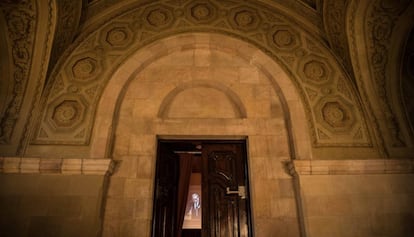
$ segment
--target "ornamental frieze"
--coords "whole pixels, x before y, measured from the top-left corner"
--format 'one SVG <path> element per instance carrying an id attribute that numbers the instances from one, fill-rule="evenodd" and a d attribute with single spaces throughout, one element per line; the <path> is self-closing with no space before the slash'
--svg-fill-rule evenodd
<path id="1" fill-rule="evenodd" d="M 244 1 L 218 1 L 197 0 L 199 1 L 161 2 L 155 1 L 127 11 L 115 17 L 105 24 L 98 27 L 87 35 L 81 35 L 66 60 L 61 62 L 52 75 L 53 85 L 47 93 L 49 96 L 44 105 L 42 117 L 33 142 L 39 144 L 50 144 L 58 142 L 60 144 L 88 144 L 94 121 L 94 115 L 101 94 L 117 65 L 121 64 L 131 53 L 159 39 L 180 33 L 191 32 L 212 32 L 231 36 L 253 44 L 282 66 L 289 74 L 303 101 L 314 146 L 371 146 L 371 142 L 362 111 L 351 85 L 349 78 L 321 39 L 309 34 L 306 29 L 276 9 L 269 10 L 268 6 L 259 5 Z M 84 88 L 88 89 L 71 91 L 70 87 Z M 55 98 L 62 97 L 67 99 L 55 103 Z M 69 127 L 76 127 L 70 133 L 64 130 Z M 333 139 L 323 139 L 322 135 Z"/>
<path id="2" fill-rule="evenodd" d="M 7 100 L 6 108 L 3 114 L 0 114 L 0 144 L 7 144 L 9 143 L 18 119 L 23 101 L 24 94 L 26 90 L 29 75 L 33 49 L 35 25 L 36 19 L 36 4 L 31 1 L 18 1 L 16 2 L 6 2 L 0 3 L 0 9 L 3 13 L 7 26 L 7 34 L 11 43 L 10 44 L 12 60 L 13 65 L 11 71 L 10 85 L 13 89 Z"/>
<path id="3" fill-rule="evenodd" d="M 375 81 L 375 89 L 380 100 L 380 105 L 391 140 L 392 146 L 397 147 L 403 147 L 407 145 L 401 134 L 401 127 L 391 103 L 391 93 L 387 80 L 387 76 L 390 54 L 390 44 L 392 32 L 399 17 L 409 5 L 410 1 L 408 0 L 401 1 L 377 1 L 372 5 L 366 25 L 369 33 L 367 35 L 369 60 L 372 67 L 370 68 L 372 76 Z"/>

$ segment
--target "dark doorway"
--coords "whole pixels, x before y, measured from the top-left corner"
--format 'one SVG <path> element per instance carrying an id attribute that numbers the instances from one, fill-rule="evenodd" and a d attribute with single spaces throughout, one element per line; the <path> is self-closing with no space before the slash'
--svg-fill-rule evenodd
<path id="1" fill-rule="evenodd" d="M 249 202 L 246 145 L 245 141 L 205 141 L 193 140 L 189 141 L 165 140 L 158 140 L 158 147 L 154 199 L 152 237 L 246 237 L 251 236 L 250 221 L 250 209 Z"/>

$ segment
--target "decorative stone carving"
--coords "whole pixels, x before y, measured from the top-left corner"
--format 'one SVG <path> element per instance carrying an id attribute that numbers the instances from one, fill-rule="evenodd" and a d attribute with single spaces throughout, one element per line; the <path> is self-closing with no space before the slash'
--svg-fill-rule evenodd
<path id="1" fill-rule="evenodd" d="M 261 22 L 261 18 L 258 14 L 257 11 L 248 7 L 241 7 L 233 9 L 230 12 L 230 22 L 234 28 L 244 31 L 251 31 L 257 29 L 259 25 Z"/>
<path id="2" fill-rule="evenodd" d="M 64 101 L 56 107 L 52 115 L 52 119 L 58 127 L 69 127 L 72 125 L 77 121 L 78 121 L 81 113 L 78 111 L 81 109 L 79 105 L 76 101 Z"/>
<path id="3" fill-rule="evenodd" d="M 322 115 L 325 121 L 330 125 L 335 128 L 342 128 L 347 126 L 351 120 L 350 117 L 349 113 L 342 105 L 337 102 L 327 102 L 322 108 Z"/>
<path id="4" fill-rule="evenodd" d="M 333 78 L 333 73 L 334 71 L 326 59 L 313 55 L 311 55 L 301 62 L 300 66 L 299 67 L 299 75 L 302 75 L 302 80 L 306 83 L 308 83 L 318 85 L 325 84 L 331 81 L 332 76 Z"/>
<path id="5" fill-rule="evenodd" d="M 86 106 L 84 102 L 76 98 L 72 98 L 70 96 L 65 99 L 58 99 L 49 106 L 50 108 L 47 116 L 48 116 L 49 125 L 53 130 L 68 131 L 68 129 L 72 129 L 78 126 L 84 118 Z"/>
<path id="6" fill-rule="evenodd" d="M 217 18 L 217 7 L 209 1 L 193 1 L 188 5 L 186 7 L 188 13 L 189 11 L 189 14 L 187 14 L 188 19 L 193 22 L 200 23 L 209 23 L 213 21 Z"/>
<path id="7" fill-rule="evenodd" d="M 77 61 L 72 68 L 73 76 L 74 74 L 75 78 L 81 79 L 84 80 L 94 76 L 95 72 L 96 72 L 97 62 L 95 59 L 89 57 L 85 57 Z"/>
<path id="8" fill-rule="evenodd" d="M 352 100 L 353 97 L 352 94 L 349 89 L 344 79 L 340 77 L 339 79 L 338 77 L 338 80 L 336 88 L 338 92 L 342 93 L 342 95 L 343 95 L 348 99 Z"/>
<path id="9" fill-rule="evenodd" d="M 324 82 L 328 79 L 327 77 L 328 73 L 326 67 L 323 63 L 318 61 L 313 60 L 306 63 L 305 64 L 303 70 L 304 70 L 304 74 L 306 77 L 308 79 L 313 82 L 318 83 Z"/>
<path id="10" fill-rule="evenodd" d="M 79 56 L 73 58 L 69 64 L 71 68 L 67 70 L 69 75 L 73 77 L 74 80 L 81 82 L 88 82 L 97 78 L 95 77 L 100 74 L 102 70 L 102 67 L 98 60 L 94 57 L 96 56 L 92 54 L 86 54 L 84 55 L 77 55 Z"/>
<path id="11" fill-rule="evenodd" d="M 2 10 L 6 20 L 7 28 L 6 30 L 10 40 L 13 66 L 11 70 L 13 75 L 10 84 L 14 88 L 8 100 L 6 108 L 3 114 L 0 114 L 0 144 L 9 144 L 17 119 L 19 116 L 27 83 L 32 57 L 34 38 L 36 15 L 36 5 L 31 0 L 23 2 L 4 2 L 0 3 L 0 10 Z"/>
<path id="12" fill-rule="evenodd" d="M 329 130 L 333 133 L 340 132 L 351 132 L 352 128 L 356 121 L 354 113 L 355 113 L 353 105 L 347 102 L 341 97 L 335 96 L 337 97 L 332 97 L 324 98 L 317 103 L 316 110 L 320 111 L 317 118 L 324 127 Z"/>
<path id="13" fill-rule="evenodd" d="M 372 64 L 371 73 L 376 82 L 375 85 L 378 97 L 381 101 L 380 104 L 385 118 L 386 128 L 391 136 L 391 145 L 395 147 L 401 147 L 406 145 L 401 135 L 400 126 L 391 102 L 391 96 L 392 92 L 387 87 L 386 76 L 388 69 L 388 64 L 390 41 L 391 34 L 394 28 L 399 16 L 406 8 L 409 4 L 411 2 L 407 0 L 399 1 L 380 1 L 378 0 L 373 3 L 367 18 L 366 27 L 369 32 L 367 36 L 369 58 Z"/>
<path id="14" fill-rule="evenodd" d="M 306 111 L 313 145 L 318 146 L 327 145 L 317 137 L 317 129 L 326 126 L 333 127 L 321 118 L 317 120 L 315 114 L 320 114 L 321 108 L 316 109 L 315 104 L 324 96 L 333 97 L 337 95 L 336 84 L 339 76 L 344 77 L 345 87 L 353 90 L 345 73 L 341 72 L 342 68 L 331 55 L 325 44 L 308 35 L 307 31 L 299 24 L 286 19 L 283 12 L 271 11 L 263 6 L 252 2 L 195 0 L 197 1 L 153 1 L 141 4 L 135 9 L 126 10 L 110 20 L 116 23 L 99 26 L 94 32 L 79 36 L 80 40 L 75 42 L 74 51 L 68 58 L 68 62 L 63 64 L 61 70 L 56 70 L 55 78 L 62 77 L 65 89 L 50 92 L 47 104 L 66 93 L 72 93 L 87 100 L 87 111 L 95 111 L 100 96 L 106 83 L 110 78 L 115 65 L 119 65 L 124 59 L 122 52 L 112 53 L 111 50 L 123 50 L 127 52 L 132 49 L 136 50 L 157 40 L 178 33 L 199 31 L 216 32 L 229 35 L 247 41 L 260 49 L 291 72 L 292 83 L 297 87 Z M 70 137 L 67 132 L 63 135 L 57 130 L 47 129 L 48 116 L 44 116 L 36 134 L 40 134 L 42 130 L 47 132 L 48 138 L 37 137 L 33 143 L 46 143 L 56 140 L 72 144 L 71 138 L 78 144 L 87 144 L 93 124 L 92 112 L 89 119 L 86 115 L 82 123 Z M 369 136 L 363 121 L 360 110 L 355 109 L 356 122 L 362 129 L 364 144 L 369 144 Z M 83 89 L 74 93 L 67 88 L 73 84 L 82 84 Z M 349 139 L 339 145 L 347 145 L 353 144 L 353 140 Z M 328 133 L 329 137 L 335 138 L 337 130 Z M 348 101 L 359 101 L 351 92 L 352 99 L 347 98 Z M 325 93 L 318 88 L 330 88 L 329 93 Z M 306 94 L 311 88 L 312 94 Z M 56 90 L 52 86 L 47 89 Z M 49 112 L 49 107 L 44 110 Z M 95 51 L 90 49 L 100 49 Z"/>
<path id="15" fill-rule="evenodd" d="M 129 46 L 130 45 L 133 39 L 133 34 L 131 30 L 129 28 L 127 23 L 116 22 L 103 29 L 101 38 L 103 43 L 115 49 L 122 49 Z"/>
<path id="16" fill-rule="evenodd" d="M 361 85 L 359 92 L 362 102 L 366 105 L 366 111 L 370 120 L 371 127 L 374 135 L 377 139 L 379 153 L 384 157 L 389 157 L 386 147 L 383 135 L 380 132 L 379 122 L 374 113 L 372 106 L 370 104 L 369 98 L 363 81 L 363 77 L 362 72 L 366 70 L 365 68 L 362 70 L 360 64 L 356 62 L 353 67 L 355 78 L 359 86 Z M 359 38 L 359 32 L 356 31 L 360 24 L 360 23 L 357 24 L 355 20 L 357 19 L 358 9 L 359 4 L 355 1 L 350 1 L 349 6 L 349 10 L 350 14 L 348 20 L 347 25 L 349 25 L 349 32 L 348 30 L 349 38 L 349 44 L 348 44 L 351 49 L 349 52 L 351 58 L 357 58 L 360 56 L 360 52 L 357 46 L 357 34 Z"/>
<path id="17" fill-rule="evenodd" d="M 106 41 L 110 44 L 114 46 L 117 45 L 124 44 L 125 42 L 128 37 L 128 33 L 124 31 L 126 30 L 122 28 L 114 28 L 107 33 Z"/>
<path id="18" fill-rule="evenodd" d="M 325 26 L 330 45 L 333 50 L 339 57 L 343 62 L 347 70 L 352 73 L 353 69 L 349 53 L 348 40 L 346 28 L 346 12 L 348 12 L 343 9 L 347 9 L 348 4 L 349 0 L 344 0 L 340 1 L 324 1 L 324 9 L 323 13 Z"/>
<path id="19" fill-rule="evenodd" d="M 80 21 L 82 10 L 82 1 L 64 0 L 56 1 L 57 13 L 58 12 L 56 26 L 57 24 L 56 30 L 54 34 L 55 39 L 53 42 L 52 50 L 49 62 L 48 74 L 49 74 L 62 54 L 72 42 L 77 31 L 78 26 Z"/>
<path id="20" fill-rule="evenodd" d="M 301 43 L 300 40 L 300 36 L 298 33 L 288 26 L 282 25 L 277 25 L 270 31 L 269 32 L 267 37 L 268 37 L 269 44 L 275 47 L 280 50 L 293 50 L 299 47 Z"/>
<path id="21" fill-rule="evenodd" d="M 317 98 L 318 94 L 318 92 L 314 90 L 309 88 L 305 88 L 307 94 L 310 100 L 313 101 Z"/>
<path id="22" fill-rule="evenodd" d="M 162 29 L 170 27 L 173 22 L 173 12 L 171 8 L 164 5 L 156 5 L 158 6 L 150 7 L 145 10 L 144 17 L 150 28 L 155 29 Z"/>
<path id="23" fill-rule="evenodd" d="M 61 76 L 58 76 L 56 79 L 54 86 L 52 91 L 55 92 L 51 95 L 53 96 L 61 92 L 65 89 L 65 83 Z"/>
<path id="24" fill-rule="evenodd" d="M 328 135 L 319 129 L 317 129 L 317 133 L 319 138 L 323 140 L 327 140 L 331 139 Z"/>

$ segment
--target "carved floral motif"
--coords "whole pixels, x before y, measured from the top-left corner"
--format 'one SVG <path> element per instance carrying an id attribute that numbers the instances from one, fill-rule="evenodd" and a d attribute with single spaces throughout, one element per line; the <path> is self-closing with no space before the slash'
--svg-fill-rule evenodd
<path id="1" fill-rule="evenodd" d="M 281 26 L 278 25 L 273 28 L 268 34 L 268 38 L 271 45 L 275 46 L 277 49 L 282 50 L 292 50 L 298 48 L 300 45 L 300 37 L 298 33 L 288 26 L 283 25 Z"/>
<path id="2" fill-rule="evenodd" d="M 93 77 L 96 71 L 97 65 L 97 61 L 94 59 L 89 57 L 85 57 L 76 62 L 73 66 L 72 71 L 75 78 L 84 80 L 89 78 Z"/>
<path id="3" fill-rule="evenodd" d="M 326 122 L 333 127 L 343 127 L 345 126 L 347 121 L 349 121 L 349 116 L 347 112 L 339 103 L 335 102 L 328 102 L 323 106 L 322 111 L 323 117 Z"/>
<path id="4" fill-rule="evenodd" d="M 71 131 L 78 127 L 84 119 L 85 115 L 86 108 L 86 104 L 82 98 L 80 99 L 68 94 L 68 96 L 62 98 L 58 98 L 50 103 L 47 113 L 48 123 L 48 128 L 43 132 L 48 133 L 45 131 L 59 131 L 64 132 Z"/>
<path id="5" fill-rule="evenodd" d="M 188 10 L 189 8 L 189 12 L 188 17 L 191 21 L 199 23 L 208 23 L 216 19 L 217 15 L 217 7 L 214 5 L 209 1 L 197 1 L 195 2 L 191 2 L 187 7 Z"/>
<path id="6" fill-rule="evenodd" d="M 302 60 L 301 64 L 298 69 L 298 73 L 301 75 L 303 82 L 318 85 L 329 83 L 332 79 L 334 70 L 332 69 L 332 65 L 325 59 L 314 55 L 310 55 Z"/>
<path id="7" fill-rule="evenodd" d="M 322 82 L 327 80 L 327 71 L 325 66 L 323 63 L 316 61 L 311 61 L 307 63 L 306 63 L 303 68 L 305 76 L 310 80 L 317 83 Z"/>
<path id="8" fill-rule="evenodd" d="M 124 44 L 124 43 L 127 38 L 128 34 L 124 29 L 120 28 L 115 28 L 108 32 L 106 40 L 107 40 L 107 42 L 113 45 L 117 45 Z"/>
<path id="9" fill-rule="evenodd" d="M 80 113 L 79 110 L 81 109 L 79 104 L 75 101 L 71 100 L 67 100 L 65 101 L 64 101 L 55 108 L 52 117 L 53 121 L 60 127 L 68 127 L 72 125 L 77 121 L 78 121 L 80 117 Z"/>
<path id="10" fill-rule="evenodd" d="M 354 134 L 353 128 L 356 121 L 356 112 L 353 105 L 349 103 L 343 98 L 339 96 L 327 96 L 319 101 L 315 108 L 321 112 L 317 117 L 317 118 L 322 126 L 333 134 L 338 132 L 343 133 Z"/>
<path id="11" fill-rule="evenodd" d="M 244 31 L 250 31 L 256 29 L 259 25 L 261 21 L 261 18 L 255 10 L 250 8 L 244 7 L 239 7 L 241 8 L 236 8 L 231 10 L 230 16 L 231 18 L 230 22 L 234 28 Z"/>
<path id="12" fill-rule="evenodd" d="M 172 19 L 171 12 L 164 8 L 160 8 L 156 9 L 149 11 L 146 17 L 147 22 L 152 26 L 155 27 L 159 28 L 160 27 L 164 27 L 170 23 Z"/>
<path id="13" fill-rule="evenodd" d="M 113 22 L 102 30 L 101 35 L 101 41 L 104 46 L 108 45 L 109 46 L 115 49 L 123 49 L 129 46 L 132 42 L 134 37 L 133 38 L 133 33 L 131 29 L 129 28 L 128 23 L 122 22 Z"/>

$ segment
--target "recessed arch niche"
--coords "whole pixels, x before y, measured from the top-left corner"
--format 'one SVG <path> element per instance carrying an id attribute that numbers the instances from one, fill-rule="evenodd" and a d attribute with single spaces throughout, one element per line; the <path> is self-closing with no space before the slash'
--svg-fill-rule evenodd
<path id="1" fill-rule="evenodd" d="M 207 80 L 196 80 L 189 82 L 180 84 L 164 98 L 158 113 L 158 117 L 163 118 L 243 118 L 247 117 L 244 106 L 237 94 L 227 87 L 218 82 L 211 82 Z M 210 112 L 214 110 L 214 114 Z"/>
<path id="2" fill-rule="evenodd" d="M 123 231 L 132 231 L 140 236 L 150 236 L 153 182 L 155 176 L 156 144 L 158 138 L 181 139 L 246 139 L 248 143 L 248 157 L 252 197 L 253 221 L 255 226 L 267 225 L 267 227 L 257 228 L 255 233 L 262 235 L 288 232 L 295 236 L 299 236 L 299 219 L 294 194 L 288 197 L 271 199 L 268 194 L 270 188 L 275 195 L 283 196 L 277 186 L 281 182 L 290 183 L 286 186 L 294 193 L 291 178 L 284 170 L 283 162 L 292 158 L 303 159 L 311 159 L 311 142 L 307 130 L 305 111 L 300 98 L 289 77 L 278 64 L 273 61 L 261 51 L 248 43 L 224 35 L 207 33 L 187 33 L 159 40 L 129 56 L 114 73 L 104 91 L 98 107 L 91 147 L 91 157 L 110 157 L 120 162 L 117 171 L 111 176 L 104 209 L 105 213 L 103 229 L 104 236 L 122 236 Z M 183 109 L 177 111 L 175 103 L 182 96 L 180 103 L 191 97 L 192 93 L 210 93 L 214 96 L 219 95 L 215 105 L 220 107 L 223 101 L 223 108 L 212 107 L 203 112 L 203 116 L 197 116 Z M 231 107 L 232 112 L 224 116 L 215 112 Z M 125 230 L 124 222 L 133 223 Z M 170 110 L 175 107 L 175 115 L 171 116 Z M 275 230 L 273 226 L 280 226 L 280 230 Z"/>

